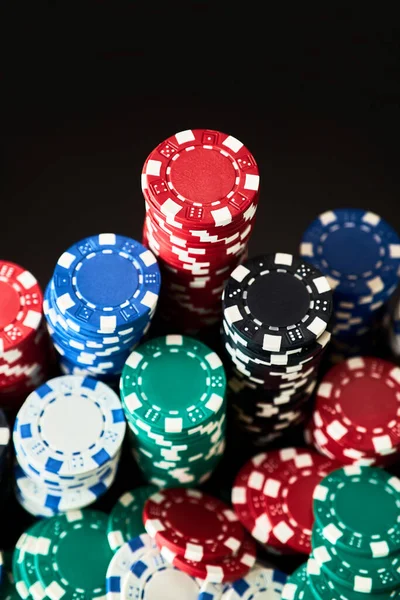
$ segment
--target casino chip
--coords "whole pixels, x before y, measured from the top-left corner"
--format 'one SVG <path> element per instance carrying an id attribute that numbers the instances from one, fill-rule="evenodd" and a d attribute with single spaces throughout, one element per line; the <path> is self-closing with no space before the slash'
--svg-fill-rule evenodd
<path id="1" fill-rule="evenodd" d="M 120 390 L 123 407 L 130 431 L 130 440 L 134 456 L 147 481 L 159 487 L 194 486 L 207 480 L 216 468 L 225 449 L 226 381 L 224 368 L 218 355 L 200 341 L 180 335 L 170 335 L 145 342 L 132 352 L 125 364 L 120 381 Z"/>
<path id="2" fill-rule="evenodd" d="M 340 550 L 362 557 L 381 558 L 400 552 L 400 480 L 381 469 L 353 465 L 339 469 L 329 474 L 314 490 L 314 504 L 313 508 L 316 522 L 324 538 Z"/>
<path id="3" fill-rule="evenodd" d="M 57 263 L 51 280 L 45 291 L 44 311 L 48 329 L 59 357 L 61 368 L 65 374 L 88 375 L 109 382 L 115 381 L 119 376 L 127 358 L 149 329 L 157 305 L 161 280 L 157 261 L 152 252 L 133 239 L 120 235 L 104 233 L 79 241 L 62 254 Z"/>
<path id="4" fill-rule="evenodd" d="M 146 208 L 146 218 L 143 231 L 143 241 L 158 257 L 163 277 L 163 292 L 161 311 L 164 317 L 185 333 L 192 333 L 217 322 L 221 312 L 220 300 L 224 284 L 230 273 L 246 256 L 248 243 L 253 227 L 258 200 L 259 174 L 256 161 L 247 148 L 236 138 L 214 130 L 197 129 L 179 132 L 158 145 L 146 159 L 142 172 L 142 187 Z"/>
<path id="5" fill-rule="evenodd" d="M 17 462 L 15 473 L 16 496 L 21 505 L 33 515 L 48 517 L 58 513 L 82 508 L 93 503 L 110 488 L 115 478 L 126 426 L 121 403 L 116 393 L 103 383 L 87 377 L 62 376 L 50 380 L 29 395 L 18 413 L 14 428 L 13 439 Z"/>
<path id="6" fill-rule="evenodd" d="M 303 235 L 300 250 L 302 257 L 311 263 L 327 277 L 333 290 L 335 321 L 332 350 L 346 357 L 356 354 L 368 354 L 373 346 L 376 330 L 382 319 L 386 305 L 399 283 L 400 265 L 400 238 L 389 224 L 372 212 L 352 208 L 327 211 L 313 221 Z M 363 349 L 360 353 L 360 345 Z"/>
<path id="7" fill-rule="evenodd" d="M 264 599 L 273 600 L 280 600 L 282 596 L 282 592 L 286 581 L 286 575 L 277 569 L 272 569 L 261 566 L 256 566 L 244 577 L 231 584 L 227 590 L 223 593 L 222 600 L 260 600 Z"/>
<path id="8" fill-rule="evenodd" d="M 240 521 L 259 543 L 283 553 L 298 552 L 308 554 L 310 550 L 311 532 L 314 520 L 312 509 L 314 489 L 328 473 L 338 468 L 339 464 L 321 456 L 316 452 L 301 448 L 286 448 L 256 455 L 241 468 L 235 480 L 232 491 L 232 504 Z"/>
<path id="9" fill-rule="evenodd" d="M 233 510 L 221 501 L 198 490 L 188 488 L 184 489 L 171 489 L 161 490 L 148 499 L 144 508 L 143 517 L 146 530 L 157 543 L 159 547 L 165 547 L 189 560 L 198 561 L 223 558 L 234 554 L 239 551 L 244 538 L 244 530 Z"/>
<path id="10" fill-rule="evenodd" d="M 315 597 L 311 589 L 311 588 L 307 573 L 307 565 L 301 565 L 293 574 L 289 576 L 282 592 L 282 600 L 315 600 Z"/>
<path id="11" fill-rule="evenodd" d="M 309 414 L 309 400 L 316 384 L 318 369 L 326 347 L 330 339 L 332 306 L 332 294 L 327 279 L 316 269 L 299 258 L 288 254 L 278 253 L 256 257 L 247 261 L 232 272 L 223 293 L 223 322 L 222 337 L 226 352 L 233 369 L 229 382 L 230 401 L 236 429 L 255 446 L 264 446 L 288 429 L 303 422 Z"/>
<path id="12" fill-rule="evenodd" d="M 358 356 L 346 360 L 330 369 L 323 378 L 317 390 L 314 410 L 312 419 L 308 426 L 309 442 L 313 444 L 318 451 L 337 460 L 342 464 L 359 464 L 367 466 L 389 466 L 398 459 L 400 448 L 400 367 L 380 358 Z"/>
<path id="13" fill-rule="evenodd" d="M 11 409 L 20 407 L 21 399 L 41 383 L 47 375 L 50 363 L 50 346 L 42 316 L 43 295 L 38 283 L 33 275 L 21 267 L 9 261 L 0 261 L 0 406 Z"/>
<path id="14" fill-rule="evenodd" d="M 105 598 L 106 571 L 112 556 L 112 552 L 108 544 L 106 533 L 107 515 L 98 511 L 73 511 L 38 522 L 42 526 L 35 542 L 30 547 L 30 553 L 33 557 L 29 579 L 32 584 L 32 590 L 39 587 L 45 590 L 45 594 L 40 597 L 48 597 L 53 600 L 61 597 L 65 600 L 83 600 L 87 598 Z M 22 560 L 24 565 L 26 555 L 24 551 Z M 28 564 L 24 569 L 28 572 Z"/>
<path id="15" fill-rule="evenodd" d="M 0 407 L 0 485 L 2 480 L 2 479 L 9 455 L 10 439 L 10 431 L 6 416 L 3 410 Z"/>
<path id="16" fill-rule="evenodd" d="M 156 487 L 151 485 L 139 487 L 122 495 L 111 511 L 108 522 L 107 531 L 108 539 L 111 549 L 115 551 L 133 538 L 145 533 L 145 529 L 142 516 L 144 505 L 148 498 L 157 491 Z"/>

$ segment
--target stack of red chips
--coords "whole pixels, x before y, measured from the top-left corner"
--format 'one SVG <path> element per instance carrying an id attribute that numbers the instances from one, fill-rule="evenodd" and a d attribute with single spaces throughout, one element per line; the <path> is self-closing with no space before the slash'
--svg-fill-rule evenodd
<path id="1" fill-rule="evenodd" d="M 161 310 L 164 316 L 181 326 L 186 332 L 194 332 L 219 321 L 221 313 L 221 298 L 224 285 L 232 270 L 246 257 L 247 245 L 253 228 L 259 193 L 259 173 L 255 159 L 246 147 L 234 137 L 212 130 L 199 129 L 180 132 L 158 145 L 145 162 L 142 174 L 142 188 L 146 203 L 146 217 L 143 233 L 143 241 L 157 255 L 163 278 Z"/>
<path id="2" fill-rule="evenodd" d="M 42 315 L 43 295 L 37 281 L 33 275 L 21 267 L 9 261 L 0 261 L 0 406 L 8 408 L 18 408 L 28 394 L 46 379 L 49 362 L 49 342 Z"/>

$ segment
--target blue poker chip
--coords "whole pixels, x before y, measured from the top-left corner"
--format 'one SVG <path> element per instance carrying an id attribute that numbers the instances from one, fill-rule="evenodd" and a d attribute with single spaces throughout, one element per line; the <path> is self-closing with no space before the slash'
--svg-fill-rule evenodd
<path id="1" fill-rule="evenodd" d="M 127 237 L 114 234 L 101 234 L 86 238 L 75 244 L 62 254 L 58 261 L 53 275 L 54 291 L 58 308 L 63 315 L 80 324 L 85 330 L 102 334 L 111 334 L 128 327 L 130 323 L 154 312 L 158 299 L 160 288 L 160 274 L 157 262 L 153 254 L 138 242 Z"/>
<path id="2" fill-rule="evenodd" d="M 390 289 L 398 283 L 400 262 L 400 238 L 394 229 L 379 216 L 371 212 L 359 209 L 339 209 L 325 212 L 312 222 L 303 235 L 300 250 L 302 257 L 310 262 L 326 276 L 335 292 L 336 299 L 349 300 L 360 297 L 373 298 L 380 295 L 387 300 Z"/>
<path id="3" fill-rule="evenodd" d="M 223 594 L 222 600 L 252 600 L 258 596 L 267 598 L 271 600 L 280 600 L 284 586 L 286 582 L 287 578 L 286 574 L 279 570 L 266 567 L 258 563 L 245 577 L 234 582 Z"/>

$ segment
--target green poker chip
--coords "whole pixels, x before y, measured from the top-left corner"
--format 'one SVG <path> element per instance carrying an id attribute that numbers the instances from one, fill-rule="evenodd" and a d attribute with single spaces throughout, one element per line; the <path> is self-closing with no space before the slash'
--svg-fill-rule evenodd
<path id="1" fill-rule="evenodd" d="M 375 558 L 387 556 L 400 551 L 400 480 L 382 469 L 352 465 L 335 471 L 325 477 L 315 489 L 313 508 L 317 525 L 330 544 L 353 554 Z"/>
<path id="2" fill-rule="evenodd" d="M 315 600 L 315 597 L 311 589 L 307 573 L 307 566 L 305 563 L 295 571 L 288 578 L 282 592 L 281 600 Z"/>
<path id="3" fill-rule="evenodd" d="M 144 505 L 148 498 L 157 491 L 157 487 L 149 485 L 137 488 L 122 495 L 113 508 L 108 518 L 107 531 L 108 542 L 113 552 L 117 550 L 130 540 L 146 532 L 143 522 L 143 517 L 142 517 Z"/>
<path id="4" fill-rule="evenodd" d="M 312 545 L 314 558 L 327 577 L 341 585 L 361 593 L 368 594 L 394 590 L 400 587 L 400 554 L 391 555 L 386 557 L 372 558 L 349 553 L 336 546 L 331 546 L 323 536 L 320 528 L 314 526 L 312 534 Z"/>
<path id="5" fill-rule="evenodd" d="M 323 572 L 312 554 L 307 563 L 307 573 L 311 589 L 316 600 L 365 600 L 368 594 L 358 592 L 349 589 L 328 578 Z M 373 595 L 376 600 L 399 600 L 400 596 L 400 588 L 395 590 Z"/>
<path id="6" fill-rule="evenodd" d="M 151 340 L 143 344 L 130 355 L 124 367 L 120 381 L 122 402 L 127 416 L 134 420 L 139 419 L 156 431 L 178 437 L 188 431 L 213 419 L 225 402 L 226 380 L 225 372 L 221 361 L 217 354 L 199 341 L 189 337 L 178 335 L 169 335 Z"/>
<path id="7" fill-rule="evenodd" d="M 15 583 L 15 587 L 18 593 L 21 598 L 40 597 L 44 598 L 46 594 L 44 589 L 38 580 L 35 568 L 35 554 L 38 541 L 42 531 L 45 525 L 45 521 L 41 520 L 32 525 L 27 531 L 22 534 L 17 542 L 13 555 L 12 564 L 13 579 Z"/>
<path id="8" fill-rule="evenodd" d="M 38 580 L 46 591 L 47 596 L 52 599 L 73 600 L 92 600 L 96 598 L 104 598 L 106 594 L 105 585 L 107 568 L 113 555 L 107 540 L 107 529 L 108 515 L 99 511 L 89 510 L 70 511 L 48 519 L 45 523 L 41 533 L 40 545 L 36 546 L 34 559 L 35 571 Z"/>

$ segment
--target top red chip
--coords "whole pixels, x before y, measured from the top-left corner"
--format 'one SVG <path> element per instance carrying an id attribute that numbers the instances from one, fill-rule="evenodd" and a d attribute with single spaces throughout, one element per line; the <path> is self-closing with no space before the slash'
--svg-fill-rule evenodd
<path id="1" fill-rule="evenodd" d="M 244 530 L 234 511 L 221 501 L 194 489 L 177 488 L 161 490 L 149 498 L 144 507 L 143 520 L 147 533 L 154 538 L 159 547 L 165 547 L 189 560 L 198 562 L 209 559 L 223 558 L 233 554 L 239 549 L 244 538 Z"/>
<path id="2" fill-rule="evenodd" d="M 200 129 L 179 132 L 158 145 L 145 162 L 142 174 L 142 188 L 145 198 L 163 214 L 169 223 L 177 222 L 191 229 L 202 229 L 228 226 L 242 217 L 243 213 L 257 200 L 259 185 L 259 172 L 255 159 L 247 148 L 236 138 L 217 131 Z"/>
<path id="3" fill-rule="evenodd" d="M 6 261 L 0 261 L 0 356 L 4 353 L 25 342 L 30 335 L 39 328 L 42 316 L 43 295 L 37 281 L 32 274 L 14 263 Z"/>

